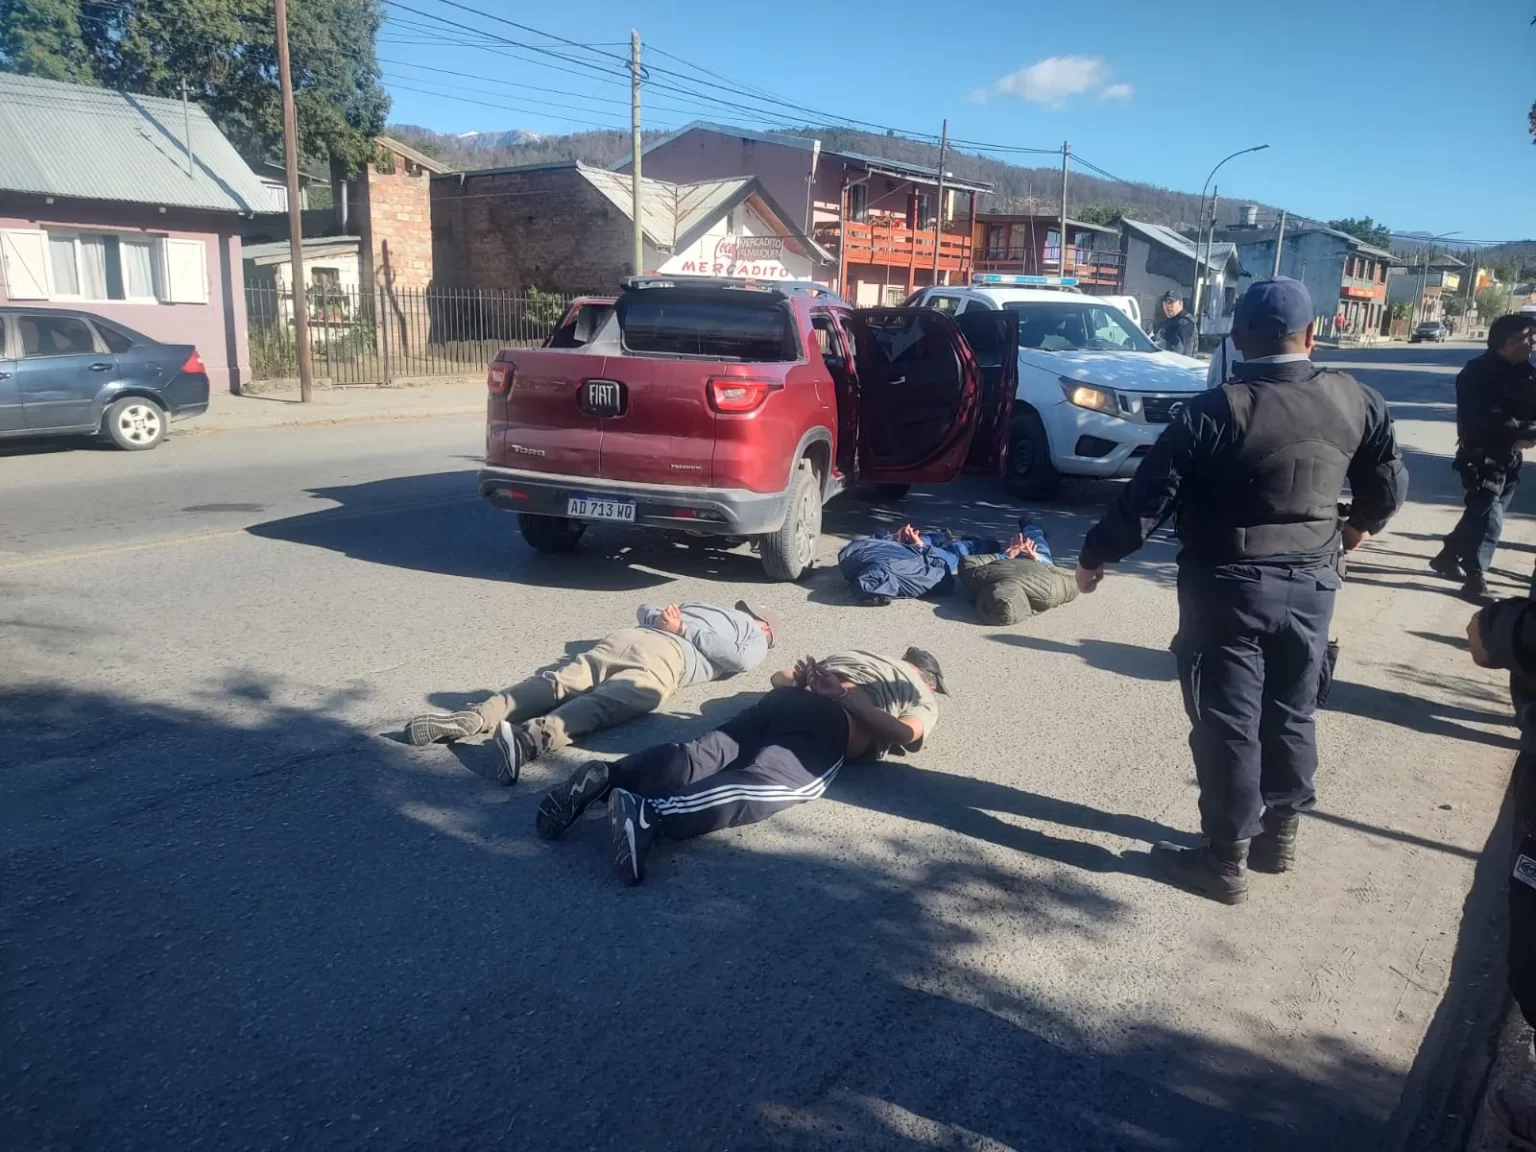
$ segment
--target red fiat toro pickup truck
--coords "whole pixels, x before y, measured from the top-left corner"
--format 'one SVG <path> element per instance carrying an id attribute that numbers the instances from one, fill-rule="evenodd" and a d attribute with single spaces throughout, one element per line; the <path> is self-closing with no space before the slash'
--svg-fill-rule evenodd
<path id="1" fill-rule="evenodd" d="M 823 503 L 856 482 L 896 486 L 949 481 L 964 471 L 1002 474 L 1017 372 L 1017 319 L 1011 311 L 979 312 L 952 317 L 929 308 L 855 309 L 820 286 L 654 277 L 631 279 L 615 300 L 589 298 L 575 303 L 544 349 L 505 349 L 490 366 L 486 463 L 478 478 L 481 496 L 497 507 L 517 511 L 525 540 L 539 551 L 572 550 L 592 521 L 754 540 L 771 578 L 797 580 L 816 558 Z"/>

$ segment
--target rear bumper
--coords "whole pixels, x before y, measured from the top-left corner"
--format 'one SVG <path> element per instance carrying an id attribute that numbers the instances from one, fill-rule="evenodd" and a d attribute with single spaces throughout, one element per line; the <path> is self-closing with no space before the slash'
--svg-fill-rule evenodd
<path id="1" fill-rule="evenodd" d="M 635 525 L 668 528 L 709 535 L 758 535 L 778 530 L 784 522 L 789 502 L 789 492 L 758 493 L 745 490 L 628 483 L 487 466 L 478 473 L 478 489 L 482 498 L 497 508 L 537 515 L 567 516 L 569 498 L 577 495 L 633 502 L 636 506 Z"/>
<path id="2" fill-rule="evenodd" d="M 204 414 L 209 406 L 209 380 L 206 374 L 199 373 L 195 374 L 180 373 L 161 389 L 161 396 L 173 421 Z"/>

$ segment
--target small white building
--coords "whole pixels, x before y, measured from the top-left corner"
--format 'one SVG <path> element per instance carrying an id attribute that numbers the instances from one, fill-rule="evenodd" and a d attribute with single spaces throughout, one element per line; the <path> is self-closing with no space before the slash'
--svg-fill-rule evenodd
<path id="1" fill-rule="evenodd" d="M 1197 256 L 1195 242 L 1168 227 L 1124 218 L 1121 224 L 1121 246 L 1124 257 L 1124 293 L 1138 299 L 1145 321 L 1155 327 L 1161 320 L 1160 300 L 1169 291 L 1176 291 L 1189 307 L 1193 302 Z M 1230 333 L 1241 271 L 1236 245 L 1228 242 L 1217 242 L 1200 249 L 1199 260 L 1202 270 L 1200 331 L 1206 343 Z"/>
<path id="2" fill-rule="evenodd" d="M 309 320 L 313 323 L 344 326 L 353 323 L 367 303 L 359 300 L 361 280 L 361 238 L 344 236 L 303 239 L 302 248 Z M 289 240 L 245 246 L 243 252 L 246 303 L 254 325 L 267 326 L 276 321 L 286 328 L 293 323 L 293 274 Z"/>

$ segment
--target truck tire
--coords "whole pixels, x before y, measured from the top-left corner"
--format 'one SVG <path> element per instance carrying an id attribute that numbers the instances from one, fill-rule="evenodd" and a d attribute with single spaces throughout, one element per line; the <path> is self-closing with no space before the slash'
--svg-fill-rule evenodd
<path id="1" fill-rule="evenodd" d="M 818 547 L 821 522 L 821 491 L 817 476 L 809 460 L 801 459 L 791 481 L 787 513 L 780 529 L 761 537 L 761 558 L 764 569 L 771 580 L 795 582 L 813 565 Z"/>
<path id="2" fill-rule="evenodd" d="M 1006 490 L 1016 498 L 1028 500 L 1047 499 L 1054 495 L 1060 486 L 1061 475 L 1051 462 L 1049 441 L 1039 414 L 1030 407 L 1015 411 L 1005 482 Z"/>
<path id="3" fill-rule="evenodd" d="M 519 528 L 524 539 L 536 551 L 548 553 L 561 553 L 573 551 L 585 531 L 585 524 L 580 521 L 561 517 L 519 513 Z"/>

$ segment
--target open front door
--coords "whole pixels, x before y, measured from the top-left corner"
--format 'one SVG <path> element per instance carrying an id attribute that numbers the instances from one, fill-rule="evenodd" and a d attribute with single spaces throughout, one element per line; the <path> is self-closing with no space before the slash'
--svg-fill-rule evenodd
<path id="1" fill-rule="evenodd" d="M 1011 426 L 1011 414 L 1018 383 L 1019 324 L 1017 312 L 1007 309 L 999 311 L 968 308 L 955 319 L 977 363 L 981 384 L 976 431 L 964 467 L 965 472 L 994 476 L 1004 475 Z"/>
<path id="2" fill-rule="evenodd" d="M 958 476 L 970 452 L 977 427 L 981 388 L 979 368 L 954 319 L 931 308 L 857 310 L 849 319 L 856 346 L 855 356 L 859 386 L 859 479 L 909 484 L 946 482 Z"/>

